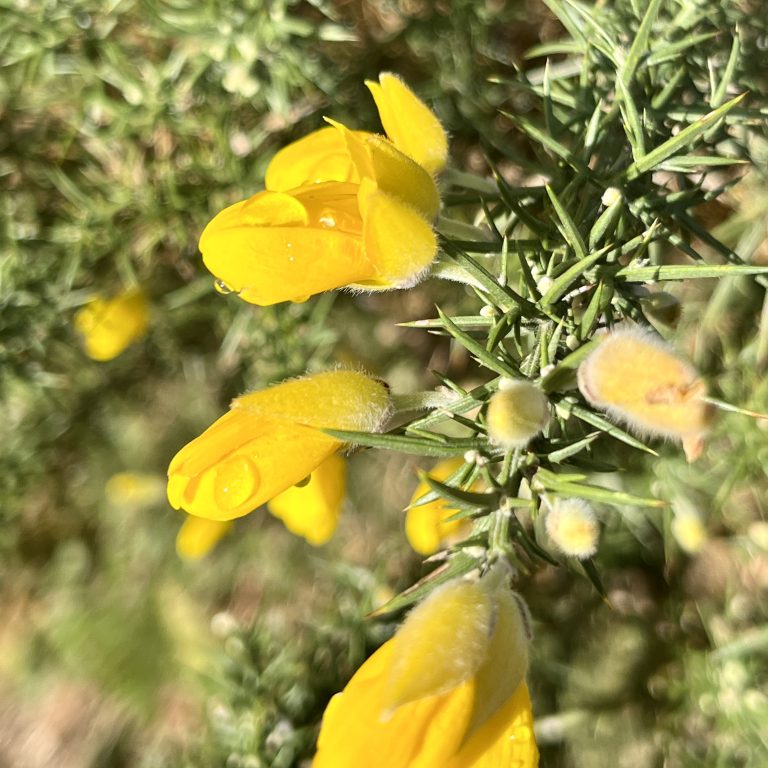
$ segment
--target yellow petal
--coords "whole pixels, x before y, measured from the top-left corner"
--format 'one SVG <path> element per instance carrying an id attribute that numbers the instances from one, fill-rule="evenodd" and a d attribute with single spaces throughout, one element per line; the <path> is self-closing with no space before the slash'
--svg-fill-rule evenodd
<path id="1" fill-rule="evenodd" d="M 349 205 L 339 205 L 339 215 L 333 205 L 341 193 L 338 185 L 330 182 L 322 187 L 330 194 L 325 225 L 322 221 L 310 222 L 310 210 L 297 198 L 283 193 L 265 192 L 225 209 L 208 224 L 201 237 L 199 245 L 206 267 L 231 290 L 237 292 L 243 300 L 263 306 L 289 300 L 299 300 L 318 293 L 362 280 L 375 279 L 378 265 L 372 264 L 365 253 L 359 233 L 336 226 L 336 218 L 349 219 Z M 341 185 L 351 191 L 346 197 L 356 206 L 356 185 Z M 320 207 L 317 198 L 323 190 L 315 188 L 314 212 Z M 358 232 L 363 222 L 357 219 Z"/>
<path id="2" fill-rule="evenodd" d="M 201 559 L 209 553 L 223 536 L 227 533 L 231 526 L 231 522 L 224 522 L 196 517 L 188 515 L 178 533 L 176 541 L 176 549 L 179 556 L 183 559 L 192 561 Z"/>
<path id="3" fill-rule="evenodd" d="M 431 490 L 427 482 L 421 481 L 415 491 L 409 507 L 406 512 L 405 529 L 406 537 L 415 551 L 426 556 L 438 551 L 446 542 L 466 531 L 470 525 L 467 520 L 446 520 L 458 512 L 443 499 L 415 506 L 419 499 Z M 464 460 L 459 457 L 439 462 L 429 473 L 430 478 L 440 481 L 444 481 L 464 464 Z"/>
<path id="4" fill-rule="evenodd" d="M 327 121 L 340 131 L 346 142 L 350 156 L 360 178 L 371 178 L 382 191 L 401 200 L 408 206 L 420 212 L 431 222 L 438 214 L 440 204 L 439 193 L 432 177 L 418 163 L 396 148 L 394 144 L 381 136 L 349 131 L 344 125 L 331 120 Z"/>
<path id="5" fill-rule="evenodd" d="M 578 375 L 579 389 L 587 400 L 640 430 L 671 437 L 687 439 L 692 447 L 708 428 L 712 418 L 712 407 L 704 401 L 707 389 L 695 369 L 675 354 L 669 346 L 656 336 L 635 326 L 618 329 L 608 334 L 599 345 L 579 367 Z"/>
<path id="6" fill-rule="evenodd" d="M 307 184 L 331 181 L 347 182 L 355 180 L 356 171 L 350 157 L 343 137 L 334 128 L 322 128 L 290 144 L 275 154 L 266 171 L 265 186 L 267 190 L 284 192 Z"/>
<path id="7" fill-rule="evenodd" d="M 179 451 L 169 465 L 167 493 L 171 506 L 197 516 L 217 520 L 229 520 L 246 514 L 307 477 L 344 444 L 321 431 L 322 427 L 368 431 L 380 428 L 390 412 L 390 399 L 386 385 L 358 372 L 338 370 L 297 379 L 235 399 L 230 412 L 221 417 L 202 434 Z"/>
<path id="8" fill-rule="evenodd" d="M 382 382 L 356 371 L 334 370 L 286 381 L 266 389 L 250 393 L 237 398 L 232 404 L 233 410 L 244 410 L 254 415 L 269 418 L 289 419 L 304 426 L 372 432 L 380 430 L 391 409 L 391 401 L 388 389 Z"/>
<path id="9" fill-rule="evenodd" d="M 366 257 L 376 268 L 379 274 L 377 279 L 364 282 L 358 280 L 354 283 L 366 289 L 406 288 L 413 286 L 423 278 L 437 253 L 437 240 L 430 226 L 423 217 L 394 197 L 378 192 L 368 196 L 364 224 L 364 245 Z"/>
<path id="10" fill-rule="evenodd" d="M 346 490 L 346 461 L 335 453 L 322 463 L 311 475 L 307 484 L 289 488 L 269 501 L 266 506 L 271 513 L 282 520 L 287 528 L 294 534 L 304 537 L 310 544 L 318 546 L 327 542 L 335 531 Z"/>
<path id="11" fill-rule="evenodd" d="M 388 73 L 382 73 L 379 78 L 379 82 L 365 81 L 376 103 L 382 123 L 387 134 L 396 147 L 432 174 L 437 173 L 445 167 L 448 147 L 446 133 L 439 121 L 429 108 L 395 75 Z"/>
<path id="12" fill-rule="evenodd" d="M 450 582 L 436 589 L 410 613 L 395 637 L 389 689 L 386 701 L 386 710 L 390 713 L 404 704 L 422 698 L 441 694 L 455 688 L 472 677 L 485 660 L 491 637 L 494 607 L 490 594 L 477 582 L 459 580 Z"/>
<path id="13" fill-rule="evenodd" d="M 493 632 L 484 661 L 475 674 L 475 703 L 465 739 L 471 738 L 472 734 L 492 717 L 507 701 L 524 681 L 528 669 L 530 633 L 527 609 L 504 583 L 494 590 L 495 616 Z"/>
<path id="14" fill-rule="evenodd" d="M 394 652 L 394 640 L 386 643 L 360 668 L 342 693 L 333 698 L 325 713 L 318 742 L 318 752 L 313 762 L 313 768 L 434 768 L 443 767 L 457 750 L 471 710 L 474 695 L 472 683 L 466 683 L 445 694 L 425 698 L 405 704 L 397 709 L 388 720 L 380 717 L 388 694 L 389 674 Z"/>
<path id="15" fill-rule="evenodd" d="M 322 462 L 341 447 L 342 443 L 315 429 L 282 420 L 269 420 L 238 409 L 225 415 L 194 441 L 183 448 L 174 458 L 169 469 L 168 497 L 171 506 L 197 516 L 215 520 L 230 520 L 247 514 L 307 476 Z M 232 429 L 221 430 L 222 422 L 229 418 Z"/>
<path id="16" fill-rule="evenodd" d="M 444 764 L 444 768 L 526 768 L 536 768 L 539 764 L 539 755 L 533 732 L 533 719 L 530 698 L 526 684 L 522 682 L 513 695 L 485 724 L 478 728 L 456 756 Z"/>
<path id="17" fill-rule="evenodd" d="M 103 362 L 113 359 L 146 333 L 149 320 L 149 306 L 144 294 L 139 290 L 129 290 L 110 299 L 95 297 L 82 309 L 76 313 L 74 320 L 76 330 L 82 335 L 86 352 L 92 359 Z"/>

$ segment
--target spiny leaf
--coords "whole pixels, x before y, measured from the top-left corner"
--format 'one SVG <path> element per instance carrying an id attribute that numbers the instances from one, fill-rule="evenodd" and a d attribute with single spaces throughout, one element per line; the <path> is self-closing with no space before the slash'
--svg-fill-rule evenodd
<path id="1" fill-rule="evenodd" d="M 552 203 L 561 225 L 559 228 L 564 238 L 574 251 L 577 257 L 581 260 L 585 259 L 587 256 L 586 246 L 574 222 L 552 188 L 547 184 L 546 189 L 547 193 Z"/>
<path id="2" fill-rule="evenodd" d="M 604 601 L 610 605 L 605 588 L 603 584 L 602 579 L 591 557 L 586 559 L 579 561 L 586 575 L 598 593 Z"/>
<path id="3" fill-rule="evenodd" d="M 658 499 L 638 496 L 625 492 L 582 483 L 558 482 L 544 485 L 552 492 L 565 496 L 575 496 L 586 499 L 618 506 L 627 505 L 657 508 L 663 508 L 669 506 L 668 502 Z"/>
<path id="4" fill-rule="evenodd" d="M 433 589 L 451 580 L 462 576 L 479 567 L 483 561 L 479 558 L 462 551 L 460 551 L 451 555 L 447 563 L 433 571 L 414 585 L 398 595 L 368 615 L 371 618 L 377 617 L 398 611 L 410 606 L 426 597 Z"/>
<path id="5" fill-rule="evenodd" d="M 552 463 L 559 463 L 581 452 L 591 445 L 597 438 L 601 436 L 602 432 L 594 432 L 584 438 L 570 443 L 563 447 L 552 451 L 546 455 L 547 460 Z"/>
<path id="6" fill-rule="evenodd" d="M 646 12 L 636 33 L 632 44 L 620 69 L 620 83 L 628 89 L 633 81 L 639 62 L 648 49 L 649 45 L 649 40 L 663 0 L 650 0 Z"/>
<path id="7" fill-rule="evenodd" d="M 748 264 L 722 264 L 716 265 L 702 264 L 696 265 L 634 266 L 627 266 L 616 272 L 616 277 L 628 282 L 654 282 L 691 279 L 701 279 L 731 276 L 739 276 L 768 274 L 768 266 L 761 266 Z"/>
<path id="8" fill-rule="evenodd" d="M 447 315 L 446 316 L 438 306 L 437 310 L 441 319 L 445 325 L 446 330 L 463 346 L 483 365 L 487 368 L 496 372 L 504 376 L 515 378 L 519 377 L 519 372 L 506 363 L 500 360 L 486 350 L 481 343 L 477 341 L 456 326 Z"/>
<path id="9" fill-rule="evenodd" d="M 458 504 L 471 507 L 488 509 L 489 510 L 498 508 L 500 499 L 500 495 L 494 492 L 480 493 L 465 491 L 437 480 L 431 477 L 425 472 L 420 472 L 419 475 L 421 480 L 440 496 Z"/>
<path id="10" fill-rule="evenodd" d="M 324 429 L 325 433 L 352 445 L 378 448 L 412 454 L 439 457 L 446 457 L 462 455 L 469 450 L 487 448 L 488 442 L 474 438 L 446 438 L 437 434 L 435 440 L 396 434 L 383 434 L 344 430 Z"/>
<path id="11" fill-rule="evenodd" d="M 683 148 L 690 146 L 711 127 L 715 124 L 746 97 L 745 92 L 719 107 L 685 128 L 632 164 L 623 172 L 624 181 L 630 181 L 651 170 Z"/>

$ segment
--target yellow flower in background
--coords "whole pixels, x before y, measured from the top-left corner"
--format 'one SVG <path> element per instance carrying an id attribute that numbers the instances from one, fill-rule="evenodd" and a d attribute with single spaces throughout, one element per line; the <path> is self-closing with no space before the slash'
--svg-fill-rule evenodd
<path id="1" fill-rule="evenodd" d="M 683 551 L 690 555 L 698 553 L 707 542 L 709 537 L 707 529 L 701 515 L 694 505 L 686 497 L 677 497 L 673 503 L 674 516 L 671 522 L 671 531 L 676 541 Z"/>
<path id="2" fill-rule="evenodd" d="M 107 361 L 116 357 L 134 342 L 141 338 L 147 330 L 149 318 L 149 306 L 144 294 L 135 288 L 108 299 L 97 295 L 75 315 L 74 322 L 76 330 L 82 335 L 86 353 L 93 359 L 99 361 Z"/>
<path id="3" fill-rule="evenodd" d="M 607 334 L 598 346 L 578 368 L 578 383 L 580 391 L 589 402 L 640 431 L 681 440 L 688 461 L 693 461 L 702 453 L 704 436 L 712 420 L 713 409 L 705 400 L 707 393 L 705 384 L 693 366 L 679 357 L 670 346 L 654 334 L 638 326 L 620 327 Z"/>
<path id="4" fill-rule="evenodd" d="M 439 194 L 431 173 L 445 164 L 447 140 L 439 120 L 393 75 L 381 75 L 387 110 L 409 115 L 415 121 L 410 129 L 394 128 L 397 138 L 392 140 L 370 133 L 350 130 L 336 122 L 286 147 L 274 157 L 266 173 L 266 190 L 225 209 L 209 223 L 202 234 L 199 245 L 206 267 L 214 274 L 223 290 L 237 292 L 241 299 L 262 306 L 289 300 L 300 301 L 314 294 L 345 286 L 368 290 L 383 290 L 409 287 L 422 278 L 437 253 L 437 241 L 431 225 L 439 210 Z M 424 152 L 413 150 L 421 134 Z"/>
<path id="5" fill-rule="evenodd" d="M 267 509 L 283 522 L 289 531 L 306 539 L 308 543 L 317 546 L 327 543 L 335 531 L 346 491 L 346 463 L 343 457 L 334 453 L 314 470 L 306 484 L 292 486 L 267 502 Z"/>
<path id="6" fill-rule="evenodd" d="M 153 474 L 130 472 L 121 472 L 111 476 L 105 485 L 105 493 L 108 503 L 114 506 L 131 506 L 142 507 L 151 505 L 163 498 L 164 484 L 162 476 Z"/>
<path id="7" fill-rule="evenodd" d="M 464 537 L 471 527 L 471 520 L 446 520 L 459 511 L 443 498 L 417 506 L 418 500 L 431 491 L 426 481 L 421 481 L 416 489 L 406 512 L 405 529 L 406 536 L 413 549 L 420 554 L 427 556 L 436 552 L 450 542 Z M 431 478 L 443 482 L 464 464 L 463 458 L 457 457 L 439 462 L 428 474 Z M 470 489 L 475 491 L 479 483 L 474 483 Z"/>
<path id="8" fill-rule="evenodd" d="M 192 561 L 200 560 L 211 552 L 214 547 L 230 529 L 232 525 L 231 521 L 212 520 L 188 514 L 176 537 L 176 549 L 178 554 L 182 559 Z"/>
<path id="9" fill-rule="evenodd" d="M 398 632 L 363 664 L 341 694 L 334 696 L 324 715 L 313 768 L 530 768 L 538 765 L 538 752 L 534 738 L 531 705 L 525 680 L 529 639 L 527 611 L 505 583 L 506 568 L 497 567 L 479 581 L 456 580 L 439 587 L 411 612 Z"/>
<path id="10" fill-rule="evenodd" d="M 386 385 L 360 372 L 337 370 L 299 378 L 241 396 L 233 401 L 230 411 L 177 453 L 169 465 L 167 493 L 170 505 L 196 516 L 217 520 L 230 520 L 246 514 L 307 477 L 329 457 L 344 446 L 343 442 L 324 433 L 323 429 L 378 431 L 390 413 L 390 398 Z"/>

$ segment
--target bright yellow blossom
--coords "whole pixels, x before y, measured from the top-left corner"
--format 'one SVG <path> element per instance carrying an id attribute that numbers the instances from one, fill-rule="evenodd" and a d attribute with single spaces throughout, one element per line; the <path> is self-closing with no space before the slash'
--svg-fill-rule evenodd
<path id="1" fill-rule="evenodd" d="M 344 446 L 343 442 L 324 433 L 323 429 L 375 431 L 381 428 L 390 411 L 390 398 L 385 384 L 358 372 L 338 370 L 290 380 L 269 388 L 244 395 L 234 400 L 229 411 L 198 437 L 179 451 L 169 465 L 167 494 L 171 506 L 197 516 L 217 520 L 230 520 L 246 514 L 308 476 L 325 460 Z"/>
<path id="2" fill-rule="evenodd" d="M 90 300 L 88 304 L 76 313 L 74 320 L 76 330 L 82 335 L 86 352 L 92 359 L 103 362 L 115 358 L 134 342 L 143 336 L 147 330 L 149 318 L 149 306 L 143 293 L 139 290 L 133 289 L 107 299 L 97 295 Z"/>
<path id="3" fill-rule="evenodd" d="M 176 537 L 176 549 L 179 556 L 184 560 L 195 561 L 201 559 L 210 553 L 215 546 L 233 525 L 231 521 L 212 520 L 188 514 Z"/>
<path id="4" fill-rule="evenodd" d="M 288 530 L 295 534 L 303 537 L 311 544 L 317 546 L 324 544 L 330 539 L 336 528 L 346 490 L 346 462 L 339 454 L 333 454 L 313 471 L 307 483 L 290 487 L 267 502 L 267 508 L 275 516 L 282 520 Z"/>
<path id="5" fill-rule="evenodd" d="M 525 609 L 499 576 L 498 567 L 478 581 L 456 580 L 441 586 L 413 610 L 393 639 L 383 645 L 357 672 L 342 693 L 332 699 L 324 715 L 313 768 L 536 768 L 539 756 L 533 734 L 531 705 L 525 680 L 528 661 L 528 621 Z"/>
<path id="6" fill-rule="evenodd" d="M 431 491 L 426 481 L 421 481 L 415 491 L 406 514 L 405 529 L 406 537 L 415 551 L 425 556 L 433 554 L 446 544 L 461 537 L 471 526 L 471 522 L 465 519 L 447 520 L 459 511 L 454 508 L 444 499 L 437 499 L 425 504 L 417 505 L 419 499 Z M 444 481 L 460 468 L 464 462 L 463 458 L 459 457 L 441 461 L 428 473 L 429 477 L 439 481 Z"/>
<path id="7" fill-rule="evenodd" d="M 626 326 L 614 330 L 606 335 L 599 345 L 578 368 L 578 387 L 588 401 L 640 431 L 680 439 L 689 462 L 695 460 L 703 450 L 703 439 L 712 419 L 713 409 L 705 400 L 707 392 L 705 384 L 694 367 L 682 359 L 658 336 L 638 326 Z"/>
<path id="8" fill-rule="evenodd" d="M 435 116 L 402 84 L 393 88 L 390 81 L 400 83 L 393 75 L 382 75 L 382 84 L 386 84 L 388 112 L 399 109 L 417 121 L 409 131 L 398 129 L 392 140 L 370 133 L 350 130 L 336 122 L 286 147 L 274 157 L 266 173 L 266 190 L 223 210 L 207 225 L 199 241 L 204 263 L 221 284 L 252 304 L 268 305 L 288 300 L 299 301 L 322 291 L 347 286 L 368 290 L 382 290 L 408 287 L 421 279 L 436 255 L 437 241 L 431 225 L 439 210 L 439 194 L 431 173 L 444 165 L 447 149 L 445 134 Z M 413 150 L 421 134 L 425 152 Z"/>

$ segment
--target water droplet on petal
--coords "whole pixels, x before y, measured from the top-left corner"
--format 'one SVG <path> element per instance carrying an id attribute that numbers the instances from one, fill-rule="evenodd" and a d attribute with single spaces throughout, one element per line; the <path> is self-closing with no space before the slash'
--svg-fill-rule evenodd
<path id="1" fill-rule="evenodd" d="M 222 295 L 227 295 L 233 293 L 234 289 L 228 285 L 223 281 L 217 278 L 214 282 L 214 287 L 217 292 Z"/>
<path id="2" fill-rule="evenodd" d="M 259 479 L 259 473 L 254 463 L 247 456 L 235 456 L 220 464 L 217 469 L 214 484 L 214 496 L 217 504 L 224 510 L 232 510 L 244 503 L 253 493 L 258 485 Z"/>
<path id="3" fill-rule="evenodd" d="M 303 303 L 307 301 L 310 297 L 309 295 L 304 295 L 306 296 L 301 296 L 292 298 L 291 301 L 294 303 Z"/>
<path id="4" fill-rule="evenodd" d="M 336 226 L 336 222 L 335 218 L 330 211 L 323 211 L 318 220 L 320 225 L 325 228 L 333 228 Z"/>

